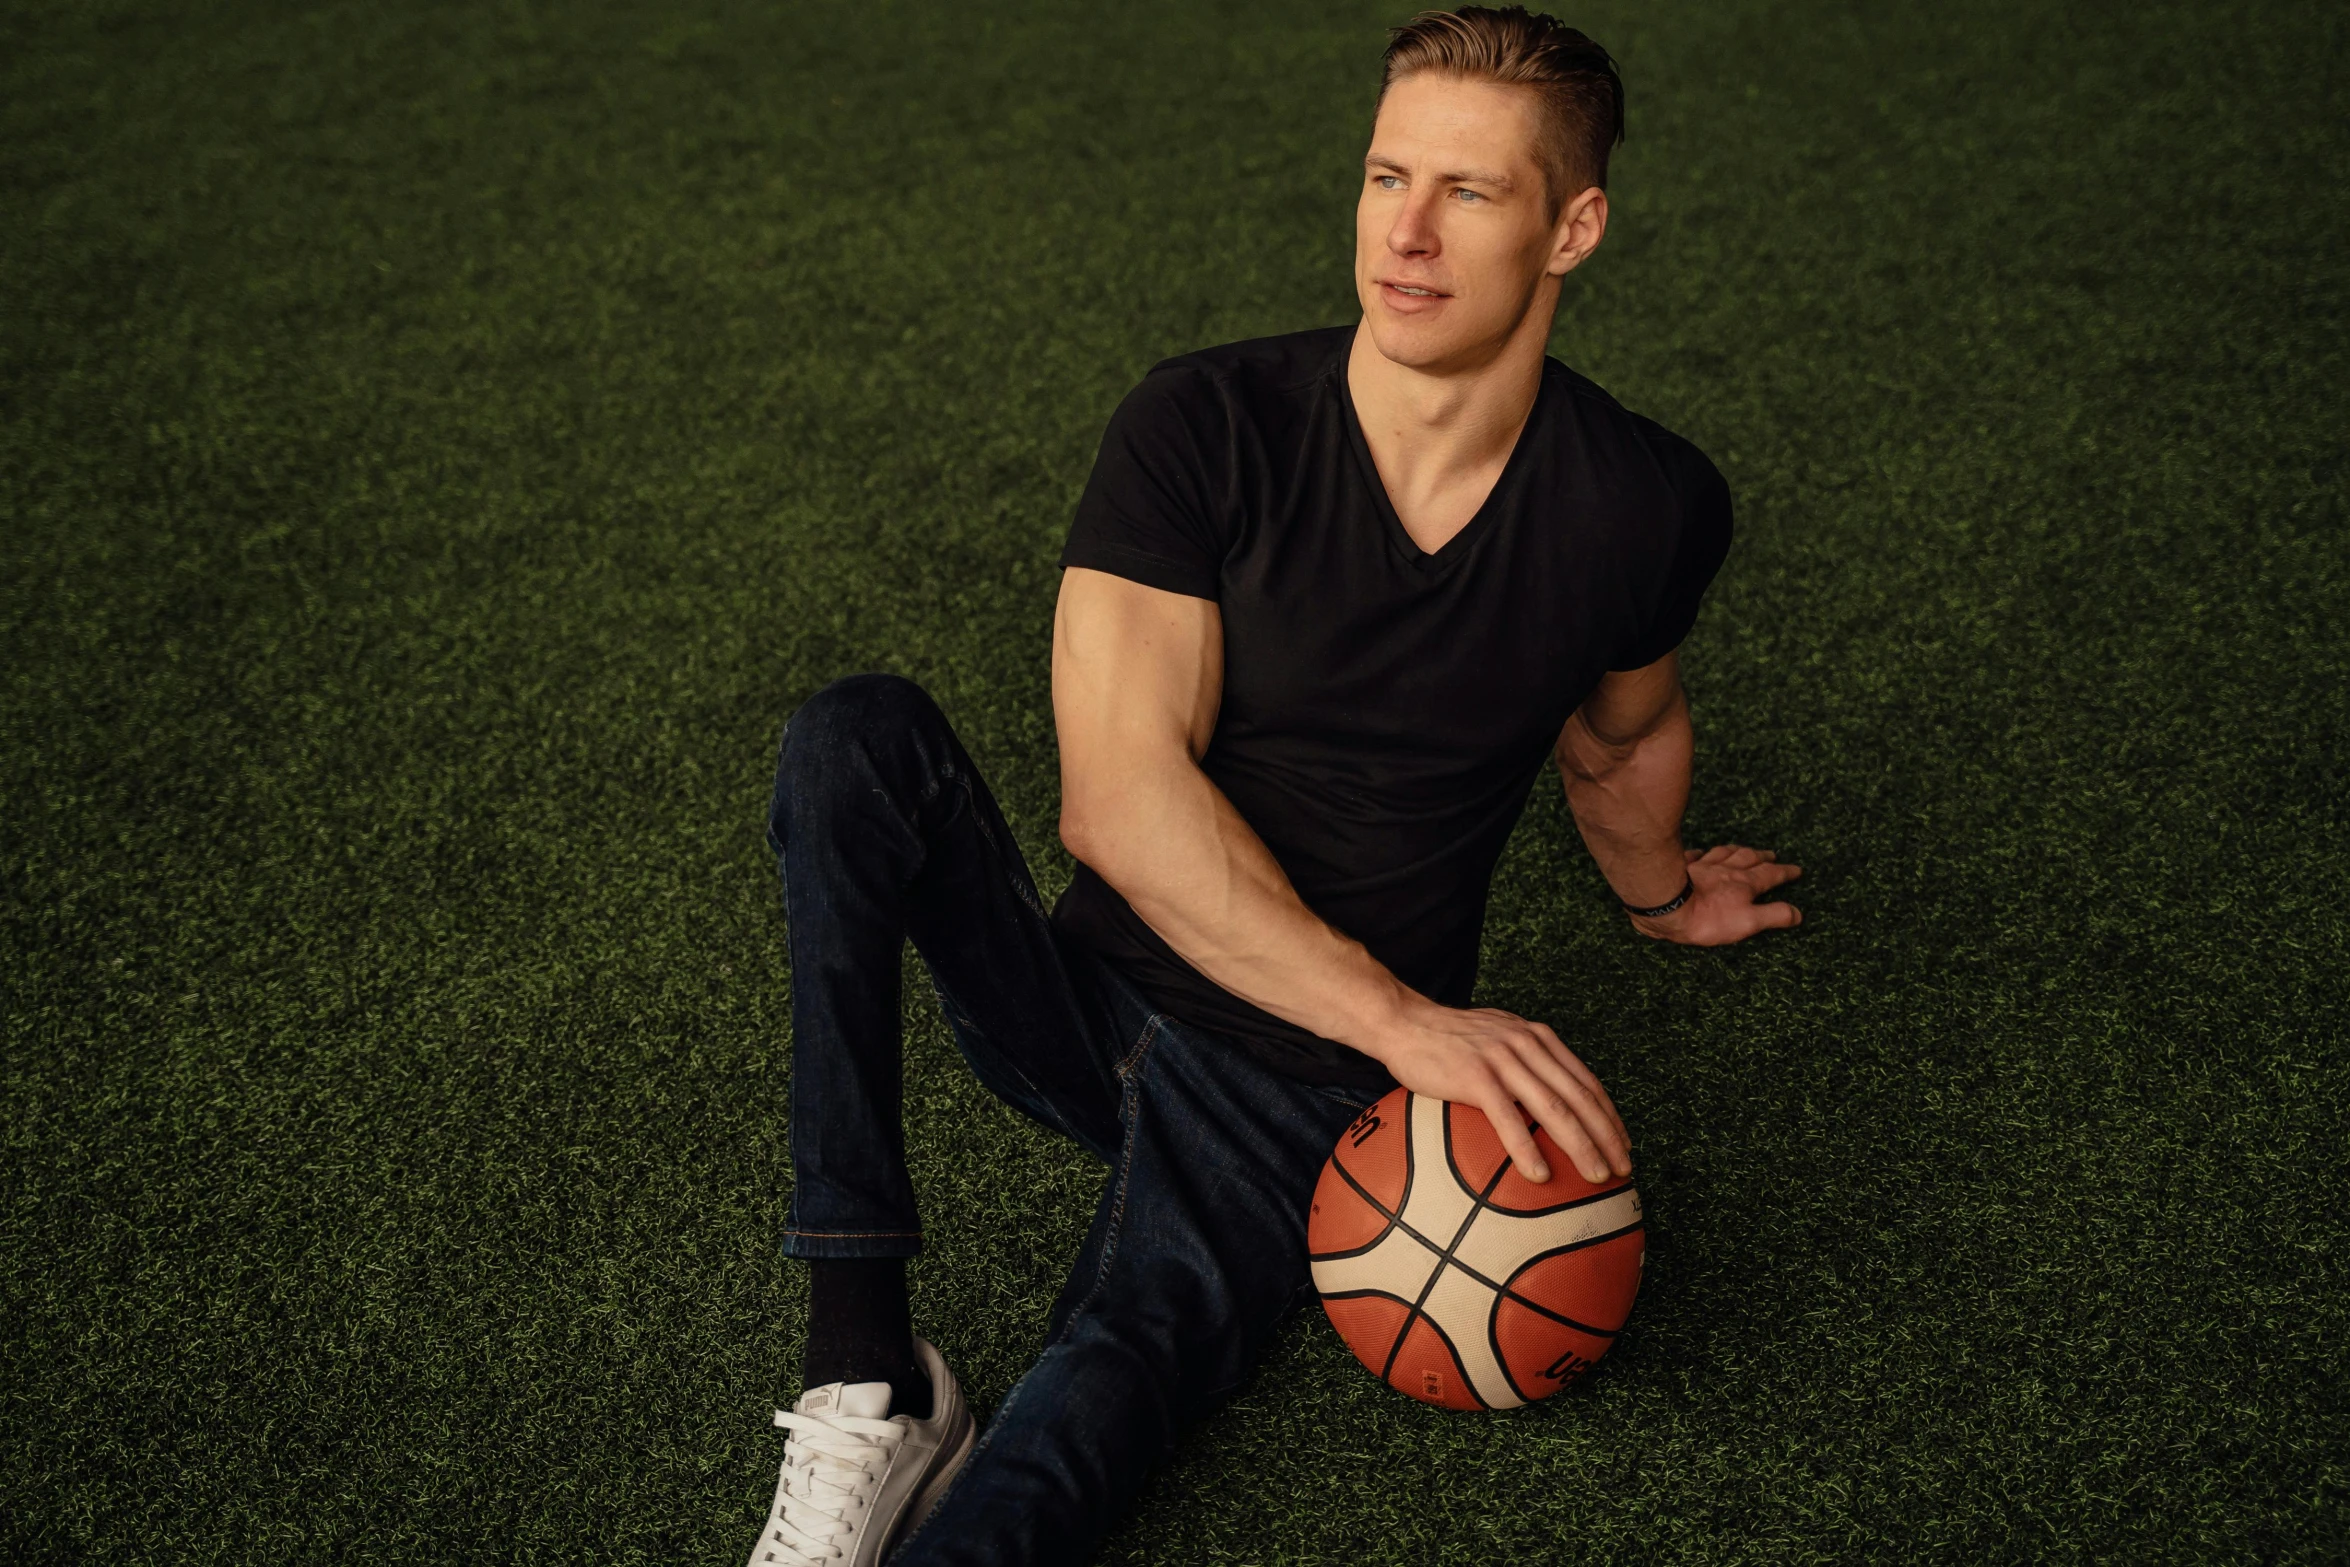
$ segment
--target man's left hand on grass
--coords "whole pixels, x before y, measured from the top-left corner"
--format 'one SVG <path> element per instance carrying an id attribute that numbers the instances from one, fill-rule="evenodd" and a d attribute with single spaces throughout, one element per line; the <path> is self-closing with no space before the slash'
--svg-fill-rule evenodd
<path id="1" fill-rule="evenodd" d="M 1692 891 L 1689 901 L 1669 915 L 1658 917 L 1632 916 L 1633 927 L 1653 938 L 1686 945 L 1715 946 L 1735 943 L 1764 930 L 1790 928 L 1802 923 L 1801 910 L 1789 903 L 1756 901 L 1800 877 L 1800 866 L 1778 863 L 1774 852 L 1725 843 L 1704 851 L 1683 851 Z"/>

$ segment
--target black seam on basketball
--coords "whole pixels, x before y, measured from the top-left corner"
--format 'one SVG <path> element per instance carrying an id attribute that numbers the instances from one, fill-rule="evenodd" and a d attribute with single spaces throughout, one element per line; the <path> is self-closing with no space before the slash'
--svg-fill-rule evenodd
<path id="1" fill-rule="evenodd" d="M 1410 1130 L 1410 1115 L 1414 1095 L 1407 1091 L 1404 1098 L 1401 1113 L 1405 1171 L 1398 1204 L 1397 1219 L 1400 1224 L 1403 1207 L 1408 1206 L 1416 1178 L 1416 1157 Z"/>
<path id="2" fill-rule="evenodd" d="M 1567 1383 L 1562 1381 L 1548 1391 L 1532 1391 L 1518 1382 L 1499 1338 L 1500 1319 L 1497 1305 L 1487 1314 L 1487 1337 L 1496 1364 L 1510 1388 L 1525 1402 L 1532 1403 L 1564 1389 Z M 1504 1290 L 1500 1297 L 1591 1336 L 1611 1340 L 1618 1335 L 1581 1324 Z"/>
<path id="3" fill-rule="evenodd" d="M 1541 1252 L 1521 1263 L 1511 1277 L 1519 1277 L 1536 1263 L 1551 1257 L 1605 1242 L 1644 1228 L 1644 1220 L 1636 1220 L 1631 1224 L 1612 1231 Z M 1468 1264 L 1456 1258 L 1448 1258 L 1452 1264 L 1482 1285 L 1504 1295 L 1512 1292 L 1507 1283 L 1492 1279 Z M 1492 1210 L 1506 1215 L 1508 1210 Z"/>
<path id="4" fill-rule="evenodd" d="M 1602 1329 L 1569 1317 L 1522 1294 L 1514 1288 L 1514 1282 L 1538 1264 L 1551 1258 L 1594 1246 L 1644 1230 L 1644 1221 L 1636 1222 L 1611 1232 L 1548 1250 L 1526 1260 L 1511 1276 L 1513 1283 L 1495 1286 L 1499 1295 L 1554 1321 L 1591 1335 L 1611 1339 L 1620 1335 L 1622 1328 Z"/>
<path id="5" fill-rule="evenodd" d="M 1487 1313 L 1487 1334 L 1496 1362 L 1510 1387 L 1530 1403 L 1550 1394 L 1532 1392 L 1518 1382 L 1499 1340 L 1499 1300 L 1510 1301 L 1531 1312 L 1589 1336 L 1612 1342 L 1622 1331 L 1621 1325 L 1616 1329 L 1602 1329 L 1567 1316 L 1519 1293 L 1507 1285 L 1495 1286 L 1498 1298 L 1495 1307 Z M 1604 1235 L 1542 1253 L 1522 1264 L 1512 1276 L 1513 1281 L 1541 1261 L 1644 1229 L 1642 1221 Z M 1482 1276 L 1456 1263 L 1484 1283 Z M 1562 1383 L 1550 1392 L 1557 1392 L 1566 1385 Z"/>
<path id="6" fill-rule="evenodd" d="M 1392 1292 L 1373 1288 L 1323 1294 L 1322 1298 L 1325 1304 L 1325 1312 L 1329 1301 L 1374 1298 L 1392 1301 L 1407 1308 L 1403 1329 L 1399 1331 L 1387 1354 L 1380 1373 L 1382 1380 L 1388 1379 L 1412 1318 L 1410 1303 Z"/>
<path id="7" fill-rule="evenodd" d="M 1345 1166 L 1334 1162 L 1334 1167 L 1346 1183 L 1375 1211 L 1391 1222 L 1399 1220 L 1401 1214 L 1396 1210 L 1391 1210 L 1385 1205 Z"/>
<path id="8" fill-rule="evenodd" d="M 1507 1289 L 1498 1292 L 1499 1297 L 1562 1325 L 1594 1337 L 1612 1339 L 1620 1335 L 1621 1328 L 1613 1330 L 1599 1328 L 1576 1320 L 1513 1291 Z"/>
<path id="9" fill-rule="evenodd" d="M 1403 1146 L 1405 1165 L 1403 1184 L 1397 1212 L 1388 1217 L 1398 1217 L 1402 1206 L 1408 1203 L 1414 1179 L 1415 1163 L 1409 1124 L 1409 1114 L 1412 1097 L 1407 1091 L 1402 1118 Z M 1329 1163 L 1379 1211 L 1387 1214 L 1385 1206 L 1381 1204 L 1355 1179 L 1335 1148 Z M 1375 1104 L 1364 1109 L 1364 1114 L 1371 1114 L 1377 1108 Z"/>
<path id="10" fill-rule="evenodd" d="M 1454 1240 L 1454 1247 L 1463 1239 L 1478 1213 L 1491 1205 L 1488 1200 L 1492 1191 L 1496 1189 L 1510 1168 L 1509 1161 L 1506 1156 L 1481 1190 L 1473 1192 L 1472 1210 L 1464 1220 Z M 1450 1159 L 1449 1145 L 1450 1128 L 1448 1115 L 1447 1119 L 1448 1163 Z M 1463 1190 L 1468 1189 L 1463 1182 Z"/>
<path id="11" fill-rule="evenodd" d="M 1392 1384 L 1392 1373 L 1394 1365 L 1412 1322 L 1417 1317 L 1417 1308 L 1409 1308 L 1384 1360 L 1379 1374 L 1382 1380 Z"/>
<path id="12" fill-rule="evenodd" d="M 1490 1201 L 1490 1195 L 1514 1162 L 1506 1152 L 1494 1176 L 1476 1196 L 1477 1206 L 1515 1217 L 1541 1217 L 1606 1200 L 1631 1187 L 1629 1181 L 1589 1195 L 1536 1209 L 1506 1208 Z M 1445 1156 L 1448 1167 L 1464 1190 L 1469 1188 L 1453 1150 L 1452 1119 L 1449 1105 L 1443 1118 Z"/>
<path id="13" fill-rule="evenodd" d="M 1449 1246 L 1440 1253 L 1392 1346 L 1382 1378 L 1392 1384 L 1392 1367 L 1413 1322 L 1424 1316 L 1423 1306 L 1447 1265 L 1462 1267 L 1462 1271 L 1478 1276 L 1454 1259 L 1454 1253 L 1483 1207 L 1481 1195 L 1471 1194 L 1475 1198 Z M 1482 1408 L 1489 1408 L 1468 1376 L 1457 1349 L 1431 1316 L 1429 1325 L 1444 1341 L 1462 1370 L 1463 1379 Z M 1459 1166 L 1452 1159 L 1450 1149 L 1450 1116 L 1447 1112 L 1443 1117 L 1446 1141 L 1446 1160 L 1450 1173 L 1458 1180 Z M 1497 1184 L 1509 1165 L 1506 1158 L 1485 1187 L 1488 1194 Z"/>
<path id="14" fill-rule="evenodd" d="M 1476 1277 L 1473 1271 L 1455 1260 L 1454 1254 L 1479 1215 L 1491 1206 L 1485 1200 L 1507 1172 L 1509 1165 L 1506 1158 L 1488 1182 L 1483 1192 L 1472 1193 L 1473 1200 L 1470 1210 L 1457 1230 L 1452 1242 L 1443 1252 L 1443 1262 L 1459 1267 Z"/>
<path id="15" fill-rule="evenodd" d="M 1360 1246 L 1335 1251 L 1309 1251 L 1309 1262 L 1337 1260 L 1365 1254 L 1385 1241 L 1397 1229 L 1398 1218 L 1377 1201 L 1344 1167 L 1333 1160 L 1331 1166 L 1348 1186 L 1376 1213 L 1384 1220 L 1381 1230 L 1369 1241 Z"/>
<path id="16" fill-rule="evenodd" d="M 1472 1192 L 1476 1207 L 1488 1206 L 1487 1199 L 1511 1166 L 1511 1159 L 1505 1149 L 1501 1160 L 1481 1191 L 1472 1189 L 1454 1152 L 1452 1121 L 1452 1104 L 1448 1103 L 1441 1115 L 1445 1161 L 1451 1174 L 1462 1190 Z"/>
<path id="17" fill-rule="evenodd" d="M 1451 1105 L 1447 1104 L 1440 1117 L 1443 1131 L 1443 1146 L 1444 1160 L 1453 1179 L 1462 1189 L 1467 1190 L 1470 1186 L 1456 1156 L 1453 1137 Z M 1505 1150 L 1504 1165 L 1508 1162 Z"/>
<path id="18" fill-rule="evenodd" d="M 1536 1209 L 1511 1208 L 1489 1203 L 1485 1204 L 1496 1212 L 1515 1217 L 1542 1217 L 1603 1201 L 1620 1195 L 1625 1190 L 1635 1189 L 1627 1182 L 1587 1196 L 1573 1199 L 1547 1207 Z"/>
<path id="19" fill-rule="evenodd" d="M 1594 1337 L 1611 1340 L 1619 1336 L 1623 1328 L 1604 1329 L 1579 1321 L 1523 1295 L 1509 1285 L 1495 1286 L 1498 1296 L 1557 1323 Z M 1637 1222 L 1604 1235 L 1552 1249 L 1527 1260 L 1512 1276 L 1513 1281 L 1542 1261 L 1612 1240 L 1644 1229 L 1644 1224 Z M 1510 1384 L 1522 1393 L 1500 1349 L 1498 1338 L 1498 1310 L 1489 1313 L 1489 1335 L 1493 1340 L 1497 1360 Z"/>
<path id="20" fill-rule="evenodd" d="M 1434 1288 L 1437 1279 L 1446 1265 L 1459 1267 L 1474 1278 L 1480 1277 L 1455 1259 L 1455 1253 L 1483 1208 L 1483 1194 L 1472 1193 L 1472 1203 L 1450 1243 L 1441 1250 L 1438 1261 L 1414 1306 L 1415 1315 Z M 1444 1117 L 1447 1147 L 1446 1156 L 1448 1167 L 1457 1179 L 1460 1168 L 1450 1155 L 1450 1116 L 1447 1112 Z M 1506 1159 L 1487 1183 L 1487 1194 L 1497 1185 L 1508 1166 Z"/>
<path id="21" fill-rule="evenodd" d="M 1499 1338 L 1500 1317 L 1499 1312 L 1500 1300 L 1513 1298 L 1503 1292 L 1486 1315 L 1486 1334 L 1494 1361 L 1502 1373 L 1506 1384 L 1526 1403 L 1536 1402 L 1542 1395 L 1532 1393 L 1518 1383 Z"/>
<path id="22" fill-rule="evenodd" d="M 1417 1096 L 1406 1090 L 1400 1112 L 1406 1160 L 1406 1177 L 1398 1208 L 1409 1205 L 1415 1171 L 1413 1160 L 1413 1139 L 1411 1133 L 1412 1110 Z M 1407 1306 L 1406 1314 L 1392 1342 L 1380 1372 L 1382 1381 L 1390 1381 L 1393 1366 L 1418 1310 L 1416 1302 Z M 1441 1267 L 1440 1262 L 1430 1270 L 1431 1281 Z M 1415 1239 L 1423 1239 L 1414 1231 L 1410 1231 Z M 1346 1174 L 1341 1164 L 1341 1174 Z M 1425 1286 L 1421 1298 L 1425 1298 Z"/>
<path id="23" fill-rule="evenodd" d="M 1410 1321 L 1409 1302 L 1390 1291 L 1373 1288 L 1358 1289 L 1321 1296 L 1327 1312 L 1327 1302 L 1372 1299 L 1385 1300 L 1406 1308 L 1406 1323 Z M 1399 1349 L 1404 1333 L 1398 1332 L 1396 1343 L 1391 1345 L 1384 1364 L 1391 1369 Z"/>
<path id="24" fill-rule="evenodd" d="M 1465 1239 L 1469 1230 L 1485 1207 L 1483 1199 L 1498 1184 L 1508 1167 L 1506 1159 L 1488 1182 L 1484 1193 L 1472 1193 L 1472 1204 L 1449 1245 L 1443 1249 L 1438 1264 L 1420 1298 L 1423 1303 L 1445 1266 L 1455 1266 L 1479 1282 L 1497 1290 L 1501 1288 L 1456 1259 L 1457 1248 Z M 1451 1162 L 1448 1146 L 1447 1159 L 1457 1177 L 1458 1165 Z M 1449 1114 L 1446 1118 L 1449 1143 Z"/>
<path id="25" fill-rule="evenodd" d="M 1432 1252 L 1442 1255 L 1442 1247 L 1401 1218 L 1400 1214 L 1389 1211 L 1341 1165 L 1334 1165 L 1342 1179 L 1377 1212 L 1387 1220 L 1386 1226 L 1374 1240 L 1362 1246 L 1345 1250 L 1309 1253 L 1309 1261 L 1337 1260 L 1364 1254 L 1387 1239 L 1397 1229 Z"/>
<path id="26" fill-rule="evenodd" d="M 1645 1229 L 1645 1223 L 1642 1219 L 1608 1232 L 1561 1245 L 1536 1254 L 1521 1263 L 1511 1277 L 1513 1281 L 1535 1265 L 1550 1258 L 1599 1245 Z M 1510 1287 L 1509 1283 L 1494 1286 L 1505 1290 Z"/>
<path id="27" fill-rule="evenodd" d="M 1414 1321 L 1422 1316 L 1425 1302 L 1462 1239 L 1479 1211 L 1479 1204 L 1474 1200 L 1449 1246 L 1441 1250 L 1391 1347 L 1381 1378 L 1392 1383 L 1392 1367 Z M 1448 1169 L 1458 1183 L 1459 1167 L 1452 1159 L 1450 1151 L 1450 1116 L 1448 1107 L 1439 1111 L 1444 1130 L 1446 1152 L 1445 1156 Z M 1407 1093 L 1405 1105 L 1405 1127 L 1408 1149 L 1411 1129 L 1410 1112 L 1417 1096 Z M 1501 1173 L 1498 1169 L 1493 1180 L 1498 1183 Z M 1410 1195 L 1408 1185 L 1405 1196 L 1407 1204 Z M 1415 1230 L 1414 1238 L 1420 1238 Z"/>
<path id="28" fill-rule="evenodd" d="M 1457 1346 L 1434 1317 L 1425 1317 L 1427 1324 L 1443 1344 L 1448 1353 L 1464 1387 L 1480 1409 L 1490 1410 L 1494 1407 L 1484 1399 L 1467 1370 L 1465 1360 Z M 1505 1380 L 1508 1371 L 1504 1365 Z"/>
<path id="29" fill-rule="evenodd" d="M 1309 1253 L 1309 1261 L 1336 1260 L 1364 1254 L 1382 1242 L 1398 1227 L 1424 1245 L 1430 1245 L 1426 1238 L 1401 1220 L 1401 1207 L 1408 1204 L 1413 1184 L 1414 1162 L 1409 1123 L 1409 1109 L 1412 1096 L 1407 1092 L 1402 1126 L 1405 1167 L 1402 1190 L 1397 1210 L 1391 1211 L 1355 1177 L 1335 1149 L 1329 1162 L 1350 1188 L 1387 1221 L 1380 1234 L 1364 1246 L 1341 1251 Z M 1376 1109 L 1375 1105 L 1365 1108 L 1366 1115 Z"/>

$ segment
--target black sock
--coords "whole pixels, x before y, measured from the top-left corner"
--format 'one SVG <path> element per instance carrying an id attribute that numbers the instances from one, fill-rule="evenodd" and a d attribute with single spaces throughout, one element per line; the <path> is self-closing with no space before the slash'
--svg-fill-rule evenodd
<path id="1" fill-rule="evenodd" d="M 926 1419 L 932 1412 L 932 1390 L 914 1355 L 903 1259 L 816 1259 L 810 1262 L 809 1323 L 803 1362 L 803 1386 L 811 1388 L 834 1382 L 888 1381 L 892 1388 L 891 1414 Z"/>

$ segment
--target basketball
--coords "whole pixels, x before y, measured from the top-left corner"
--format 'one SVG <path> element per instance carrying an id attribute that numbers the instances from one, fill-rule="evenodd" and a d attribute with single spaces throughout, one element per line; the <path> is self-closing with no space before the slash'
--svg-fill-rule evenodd
<path id="1" fill-rule="evenodd" d="M 1544 1131 L 1534 1132 L 1553 1178 L 1540 1186 L 1519 1174 L 1482 1109 L 1429 1099 L 1398 1088 L 1361 1114 L 1342 1135 L 1317 1184 L 1308 1221 L 1312 1275 L 1332 1324 L 1363 1364 L 1397 1390 L 1440 1407 L 1465 1410 L 1510 1408 L 1549 1396 L 1576 1381 L 1605 1354 L 1630 1314 L 1646 1255 L 1640 1197 L 1627 1178 L 1591 1185 Z"/>

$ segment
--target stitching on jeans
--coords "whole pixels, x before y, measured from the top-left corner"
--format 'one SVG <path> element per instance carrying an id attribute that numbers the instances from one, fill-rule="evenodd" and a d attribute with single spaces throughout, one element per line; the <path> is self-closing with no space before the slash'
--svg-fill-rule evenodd
<path id="1" fill-rule="evenodd" d="M 1138 1089 L 1130 1084 L 1125 1098 L 1133 1101 L 1125 1118 L 1126 1129 L 1105 1246 L 1091 1288 L 1072 1308 L 1059 1334 L 1046 1346 L 1048 1350 L 1062 1342 L 1102 1289 L 1119 1249 L 1132 1167 L 1137 1147 L 1140 1112 Z"/>
<path id="2" fill-rule="evenodd" d="M 963 792 L 963 806 L 995 866 L 996 873 L 1006 879 L 1022 905 L 1040 919 L 1049 920 L 1017 853 L 1009 853 L 989 827 L 985 813 L 979 811 L 970 779 L 957 776 Z M 999 1060 L 1039 1109 L 1049 1113 L 1058 1130 L 1083 1144 L 1067 1118 L 1018 1063 L 998 1052 Z M 934 969 L 930 973 L 932 987 L 950 1012 L 950 1022 L 955 1014 L 969 1011 L 941 983 Z"/>
<path id="3" fill-rule="evenodd" d="M 968 794 L 968 780 L 957 770 L 951 758 L 937 763 L 916 803 L 916 809 L 926 806 L 936 799 L 948 782 L 953 782 L 963 785 Z"/>
<path id="4" fill-rule="evenodd" d="M 1132 1049 L 1114 1066 L 1114 1072 L 1121 1082 L 1127 1079 L 1154 1041 L 1164 1019 L 1162 1014 L 1152 1013 Z"/>
<path id="5" fill-rule="evenodd" d="M 881 1231 L 847 1232 L 788 1228 L 781 1234 L 786 1238 L 826 1239 L 869 1238 L 920 1239 L 922 1231 Z"/>
<path id="6" fill-rule="evenodd" d="M 972 779 L 957 775 L 957 781 L 963 788 L 965 808 L 970 814 L 973 826 L 1011 885 L 1016 897 L 1030 912 L 1043 919 L 1050 918 L 1026 871 L 1024 858 L 1001 842 L 989 823 L 986 814 L 978 810 Z"/>
<path id="7" fill-rule="evenodd" d="M 1009 851 L 990 827 L 985 813 L 979 812 L 971 778 L 955 773 L 950 765 L 943 770 L 962 787 L 964 807 L 995 865 L 996 872 L 1005 879 L 1023 906 L 1040 919 L 1050 920 L 1017 853 Z M 1058 1130 L 1080 1142 L 1084 1141 L 1027 1072 L 1007 1057 L 1000 1062 L 1040 1109 L 1049 1113 Z M 931 984 L 949 1015 L 950 1023 L 964 1022 L 976 1032 L 976 1025 L 968 1022 L 968 1009 L 946 989 L 932 970 Z"/>
<path id="8" fill-rule="evenodd" d="M 1136 1103 L 1125 1118 L 1126 1130 L 1116 1182 L 1116 1190 L 1104 1250 L 1092 1286 L 1071 1309 L 1059 1333 L 1043 1347 L 1045 1354 L 1064 1343 L 1101 1289 L 1119 1248 L 1131 1169 L 1136 1149 L 1140 1105 Z M 994 1436 L 1007 1425 L 1007 1417 L 1025 1394 L 1025 1375 L 994 1413 L 956 1478 L 956 1484 L 976 1467 L 975 1461 L 992 1446 Z M 1139 1091 L 1130 1089 L 1127 1097 L 1139 1101 Z"/>

